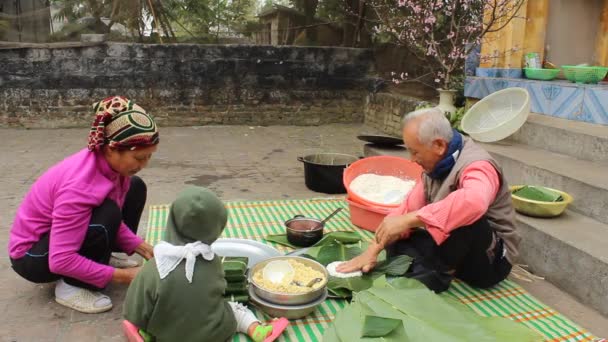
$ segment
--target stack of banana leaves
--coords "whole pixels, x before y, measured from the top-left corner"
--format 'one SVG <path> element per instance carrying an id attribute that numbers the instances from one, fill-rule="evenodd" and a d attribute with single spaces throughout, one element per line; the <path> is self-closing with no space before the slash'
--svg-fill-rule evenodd
<path id="1" fill-rule="evenodd" d="M 551 190 L 544 187 L 536 186 L 530 186 L 526 185 L 512 192 L 517 196 L 527 199 L 532 200 L 546 202 L 560 202 L 564 200 L 561 194 Z"/>
<path id="2" fill-rule="evenodd" d="M 323 342 L 386 341 L 397 341 L 401 342 L 416 341 L 513 341 L 523 342 L 544 340 L 541 335 L 523 325 L 502 317 L 482 317 L 447 294 L 436 294 L 416 280 L 401 277 L 387 281 L 386 277 L 382 276 L 376 279 L 370 288 L 354 294 L 353 299 L 350 304 L 338 312 L 332 324 L 324 331 Z"/>
<path id="3" fill-rule="evenodd" d="M 372 272 L 357 277 L 345 278 L 330 277 L 327 288 L 333 296 L 352 299 L 351 303 L 338 312 L 334 320 L 325 331 L 322 341 L 329 342 L 379 341 L 491 341 L 495 342 L 510 341 L 542 341 L 544 337 L 523 325 L 502 317 L 482 317 L 446 293 L 436 294 L 428 289 L 419 281 L 403 277 L 413 260 L 408 256 L 400 256 L 388 259 L 381 253 L 378 264 Z M 367 243 L 360 240 L 354 241 L 353 236 L 337 234 L 327 238 L 322 243 L 308 249 L 304 256 L 313 259 L 326 266 L 334 261 L 347 261 L 362 253 L 367 247 Z"/>

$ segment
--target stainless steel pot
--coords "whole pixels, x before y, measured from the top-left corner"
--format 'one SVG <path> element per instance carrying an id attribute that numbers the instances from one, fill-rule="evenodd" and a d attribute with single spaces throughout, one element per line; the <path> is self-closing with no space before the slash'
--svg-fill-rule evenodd
<path id="1" fill-rule="evenodd" d="M 320 298 L 326 292 L 326 288 L 329 277 L 328 273 L 324 266 L 313 260 L 306 258 L 295 256 L 281 256 L 267 259 L 255 265 L 249 272 L 249 279 L 250 287 L 258 297 L 265 301 L 280 305 L 300 305 L 310 303 Z M 321 286 L 314 290 L 304 293 L 292 294 L 294 293 L 285 293 L 269 291 L 256 284 L 253 279 L 253 275 L 261 271 L 266 265 L 268 263 L 275 260 L 296 260 L 320 272 L 325 276 L 321 283 Z"/>
<path id="2" fill-rule="evenodd" d="M 249 294 L 252 302 L 263 311 L 270 316 L 275 318 L 282 317 L 289 319 L 299 319 L 308 315 L 314 311 L 317 306 L 324 302 L 328 295 L 326 288 L 322 295 L 314 301 L 306 304 L 296 305 L 279 305 L 264 300 L 257 296 L 254 290 L 250 287 Z"/>

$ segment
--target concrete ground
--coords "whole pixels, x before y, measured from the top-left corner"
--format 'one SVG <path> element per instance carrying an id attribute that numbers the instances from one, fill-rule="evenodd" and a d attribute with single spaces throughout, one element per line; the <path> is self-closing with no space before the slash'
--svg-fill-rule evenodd
<path id="1" fill-rule="evenodd" d="M 336 152 L 361 155 L 363 143 L 355 138 L 361 129 L 361 125 L 328 125 L 320 127 L 260 127 L 232 126 L 173 128 L 163 128 L 161 132 L 161 145 L 150 164 L 140 175 L 148 183 L 148 204 L 169 203 L 182 188 L 190 184 L 210 187 L 226 200 L 247 199 L 310 198 L 324 195 L 310 191 L 304 186 L 303 167 L 296 157 L 319 152 Z M 121 307 L 126 288 L 122 286 L 110 286 L 108 292 L 116 306 L 108 313 L 93 315 L 81 314 L 57 305 L 53 300 L 53 285 L 33 285 L 12 272 L 7 254 L 2 252 L 0 263 L 0 341 L 123 341 L 120 326 Z M 0 245 L 6 246 L 10 227 L 17 206 L 33 181 L 50 166 L 85 146 L 87 129 L 27 130 L 2 129 L 0 133 L 2 140 L 0 147 Z M 540 299 L 599 336 L 608 336 L 608 319 L 578 303 L 569 296 L 545 281 L 521 282 L 523 286 Z M 147 210 L 142 219 L 140 231 L 147 225 Z"/>

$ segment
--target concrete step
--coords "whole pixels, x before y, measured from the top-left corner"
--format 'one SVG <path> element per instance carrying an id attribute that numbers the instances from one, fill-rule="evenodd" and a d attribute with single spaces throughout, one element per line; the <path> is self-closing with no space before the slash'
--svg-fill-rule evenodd
<path id="1" fill-rule="evenodd" d="M 540 114 L 530 114 L 526 124 L 517 132 L 509 138 L 509 140 L 525 144 L 539 148 L 571 156 L 580 159 L 608 162 L 608 126 L 599 125 L 576 121 L 557 118 Z"/>
<path id="2" fill-rule="evenodd" d="M 574 200 L 569 208 L 604 223 L 608 223 L 608 164 L 577 159 L 573 157 L 544 150 L 512 142 L 502 142 L 491 144 L 480 144 L 491 153 L 501 166 L 510 185 L 522 184 L 539 185 L 555 188 L 567 192 L 573 196 Z"/>
<path id="3" fill-rule="evenodd" d="M 520 262 L 528 265 L 533 273 L 543 276 L 550 282 L 572 295 L 585 304 L 594 308 L 604 315 L 608 316 L 608 247 L 608 225 L 579 214 L 568 210 L 559 218 L 547 219 L 533 218 L 517 214 L 518 229 L 523 238 L 520 247 Z"/>

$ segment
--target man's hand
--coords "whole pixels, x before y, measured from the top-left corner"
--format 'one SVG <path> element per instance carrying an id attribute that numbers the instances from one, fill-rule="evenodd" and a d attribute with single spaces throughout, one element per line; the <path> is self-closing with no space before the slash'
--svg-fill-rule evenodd
<path id="1" fill-rule="evenodd" d="M 401 216 L 386 217 L 381 224 L 376 232 L 375 240 L 372 241 L 366 251 L 360 255 L 338 266 L 336 270 L 339 272 L 346 273 L 357 271 L 368 272 L 372 270 L 377 265 L 377 258 L 381 251 L 388 245 L 401 238 L 403 234 L 408 232 L 410 229 L 425 225 L 416 217 L 416 212 L 412 212 Z"/>
<path id="2" fill-rule="evenodd" d="M 147 260 L 148 260 L 154 256 L 153 253 L 153 247 L 149 244 L 145 242 L 142 242 L 135 250 L 135 252 Z"/>
<path id="3" fill-rule="evenodd" d="M 136 276 L 141 269 L 141 267 L 132 267 L 134 268 L 121 269 L 115 268 L 114 271 L 113 275 L 112 280 L 114 283 L 125 284 L 130 284 Z"/>
<path id="4" fill-rule="evenodd" d="M 378 254 L 382 251 L 383 247 L 372 242 L 366 251 L 358 256 L 346 262 L 339 265 L 336 270 L 339 272 L 344 273 L 354 272 L 359 270 L 365 273 L 369 272 L 376 266 Z"/>
<path id="5" fill-rule="evenodd" d="M 404 216 L 391 216 L 389 217 L 385 217 L 375 233 L 375 239 L 376 243 L 385 246 L 389 245 L 398 240 L 401 235 L 409 229 L 405 220 L 404 221 Z"/>

